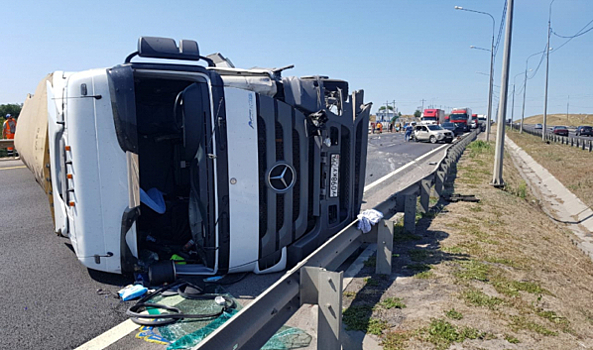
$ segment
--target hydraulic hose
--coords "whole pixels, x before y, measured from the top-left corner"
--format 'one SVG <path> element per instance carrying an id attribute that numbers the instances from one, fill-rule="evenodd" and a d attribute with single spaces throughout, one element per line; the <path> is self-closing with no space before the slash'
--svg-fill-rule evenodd
<path id="1" fill-rule="evenodd" d="M 147 326 L 162 326 L 176 322 L 181 319 L 191 318 L 194 319 L 206 319 L 218 317 L 226 311 L 235 307 L 234 301 L 222 295 L 214 294 L 202 294 L 202 288 L 185 281 L 180 281 L 161 288 L 143 297 L 134 305 L 129 308 L 126 313 L 134 323 Z M 155 303 L 147 303 L 149 299 L 177 286 L 178 294 L 186 299 L 195 300 L 212 300 L 221 306 L 220 310 L 212 313 L 198 314 L 187 314 L 182 312 L 179 308 Z M 141 313 L 149 308 L 165 310 L 171 313 L 161 314 L 149 314 Z M 224 302 L 220 305 L 218 299 Z"/>

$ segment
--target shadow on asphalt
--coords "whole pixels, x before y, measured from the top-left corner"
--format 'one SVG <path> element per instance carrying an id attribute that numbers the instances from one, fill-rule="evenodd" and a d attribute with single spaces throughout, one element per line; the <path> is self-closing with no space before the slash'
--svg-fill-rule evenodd
<path id="1" fill-rule="evenodd" d="M 110 273 L 89 269 L 87 268 L 88 273 L 91 278 L 96 281 L 105 284 L 119 286 L 123 286 L 134 282 L 133 276 L 120 275 L 116 274 Z"/>
<path id="2" fill-rule="evenodd" d="M 368 276 L 362 289 L 357 292 L 349 307 L 344 313 L 344 319 L 356 319 L 358 325 L 369 325 L 371 316 L 373 312 L 373 306 L 379 303 L 383 295 L 392 285 L 398 277 L 417 277 L 422 278 L 421 274 L 428 274 L 431 269 L 431 265 L 437 265 L 443 262 L 452 261 L 468 260 L 470 255 L 442 252 L 440 242 L 450 236 L 447 232 L 430 230 L 428 229 L 434 219 L 439 213 L 447 211 L 448 202 L 442 198 L 454 193 L 454 184 L 457 174 L 457 165 L 453 164 L 451 168 L 442 196 L 430 209 L 417 220 L 415 233 L 404 232 L 402 224 L 396 224 L 394 232 L 394 244 L 391 275 L 381 275 L 375 274 L 375 255 L 369 258 L 358 275 L 359 277 Z M 348 322 L 344 322 L 346 326 L 348 330 Z"/>

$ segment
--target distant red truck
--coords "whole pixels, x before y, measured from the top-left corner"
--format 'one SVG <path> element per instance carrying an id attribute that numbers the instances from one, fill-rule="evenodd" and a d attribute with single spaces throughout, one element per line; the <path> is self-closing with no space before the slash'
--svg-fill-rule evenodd
<path id="1" fill-rule="evenodd" d="M 449 116 L 449 122 L 456 123 L 464 124 L 465 130 L 465 131 L 469 131 L 471 125 L 467 122 L 471 122 L 471 120 L 472 112 L 470 108 L 457 108 L 452 110 L 451 114 Z"/>
<path id="2" fill-rule="evenodd" d="M 427 124 L 435 124 L 439 125 L 445 122 L 445 114 L 444 110 L 438 109 L 425 109 L 421 118 L 421 121 L 426 123 Z"/>

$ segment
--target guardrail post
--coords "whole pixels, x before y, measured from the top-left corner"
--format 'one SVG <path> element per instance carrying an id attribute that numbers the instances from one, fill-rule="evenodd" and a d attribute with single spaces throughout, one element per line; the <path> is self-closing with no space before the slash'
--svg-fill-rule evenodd
<path id="1" fill-rule="evenodd" d="M 318 320 L 317 349 L 325 349 L 340 350 L 342 344 L 340 335 L 342 327 L 342 300 L 343 278 L 343 272 L 333 272 L 324 270 L 319 273 Z"/>
<path id="2" fill-rule="evenodd" d="M 378 232 L 377 243 L 376 266 L 375 274 L 382 274 L 387 275 L 391 274 L 392 266 L 393 238 L 394 240 L 394 222 L 390 220 L 383 220 L 379 223 Z"/>
<path id="3" fill-rule="evenodd" d="M 404 214 L 404 230 L 410 233 L 415 233 L 415 226 L 416 204 L 417 200 L 416 195 L 405 195 Z"/>
<path id="4" fill-rule="evenodd" d="M 438 169 L 436 173 L 435 184 L 435 190 L 439 196 L 441 196 L 444 188 L 445 174 L 445 173 L 441 168 L 439 171 Z"/>
<path id="5" fill-rule="evenodd" d="M 300 269 L 301 273 L 300 282 L 300 292 L 301 304 L 318 304 L 317 349 L 332 349 L 341 350 L 342 308 L 343 272 L 334 272 L 318 267 L 311 267 L 305 266 Z"/>
<path id="6" fill-rule="evenodd" d="M 429 208 L 430 192 L 431 192 L 432 182 L 433 177 L 431 176 L 421 180 L 420 185 L 420 204 L 421 208 L 424 213 L 428 212 Z"/>

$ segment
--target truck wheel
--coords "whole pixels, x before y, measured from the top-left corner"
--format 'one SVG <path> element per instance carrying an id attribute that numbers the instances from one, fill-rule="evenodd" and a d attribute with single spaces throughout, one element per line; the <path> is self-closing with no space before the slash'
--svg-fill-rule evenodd
<path id="1" fill-rule="evenodd" d="M 151 285 L 156 286 L 161 285 L 165 283 L 174 282 L 176 278 L 174 263 L 171 259 L 167 261 L 161 261 L 154 264 L 150 266 L 148 272 L 149 280 Z"/>
<path id="2" fill-rule="evenodd" d="M 435 136 L 430 136 L 430 143 L 434 144 L 437 143 L 437 140 Z"/>

